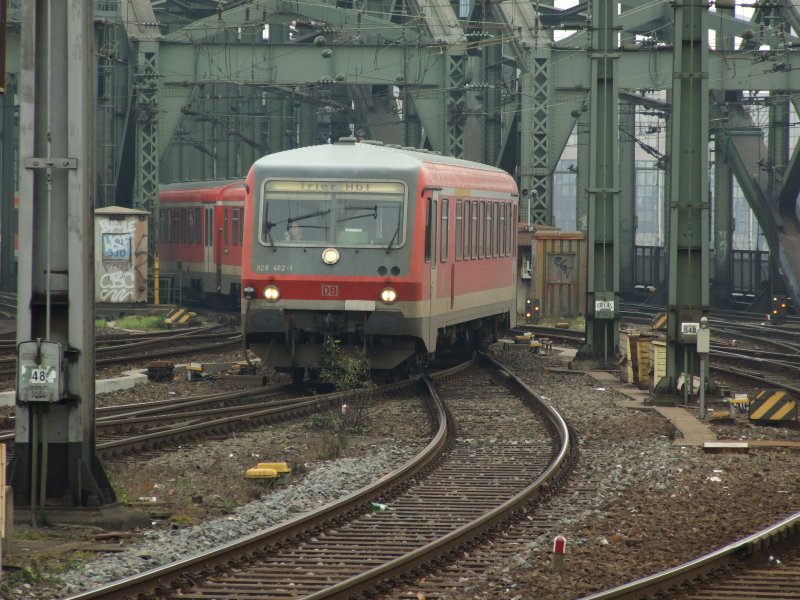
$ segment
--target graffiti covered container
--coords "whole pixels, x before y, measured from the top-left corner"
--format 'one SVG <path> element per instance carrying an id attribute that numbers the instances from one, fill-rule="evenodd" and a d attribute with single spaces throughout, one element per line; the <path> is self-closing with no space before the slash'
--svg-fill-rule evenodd
<path id="1" fill-rule="evenodd" d="M 572 317 L 586 313 L 587 244 L 585 235 L 580 232 L 543 229 L 532 234 L 532 246 L 535 250 L 531 271 L 531 297 L 540 299 L 543 316 Z"/>
<path id="2" fill-rule="evenodd" d="M 148 236 L 148 212 L 121 207 L 106 207 L 95 210 L 94 234 L 95 238 L 95 302 L 100 303 L 145 303 L 147 299 L 147 280 L 148 258 L 147 254 Z"/>

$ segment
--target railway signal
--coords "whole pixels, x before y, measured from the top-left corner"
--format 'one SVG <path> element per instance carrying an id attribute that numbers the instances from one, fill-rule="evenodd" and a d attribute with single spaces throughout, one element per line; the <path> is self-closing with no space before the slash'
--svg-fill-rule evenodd
<path id="1" fill-rule="evenodd" d="M 539 300 L 535 299 L 527 298 L 526 301 L 526 309 L 525 314 L 527 322 L 536 322 L 540 319 L 541 313 L 541 308 Z"/>
<path id="2" fill-rule="evenodd" d="M 785 318 L 788 308 L 788 299 L 782 295 L 777 295 L 772 297 L 772 304 L 770 316 L 770 320 L 775 321 L 781 321 Z"/>

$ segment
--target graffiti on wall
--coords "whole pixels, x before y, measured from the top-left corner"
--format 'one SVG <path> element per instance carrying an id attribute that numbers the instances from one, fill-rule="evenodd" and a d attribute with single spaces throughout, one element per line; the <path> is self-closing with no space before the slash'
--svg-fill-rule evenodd
<path id="1" fill-rule="evenodd" d="M 96 286 L 96 300 L 100 302 L 122 303 L 127 302 L 146 302 L 147 241 L 146 228 L 141 226 L 138 218 L 112 218 L 105 216 L 98 216 L 96 220 L 96 233 L 100 247 Z"/>
<path id="2" fill-rule="evenodd" d="M 574 284 L 575 258 L 575 254 L 547 254 L 547 284 Z"/>

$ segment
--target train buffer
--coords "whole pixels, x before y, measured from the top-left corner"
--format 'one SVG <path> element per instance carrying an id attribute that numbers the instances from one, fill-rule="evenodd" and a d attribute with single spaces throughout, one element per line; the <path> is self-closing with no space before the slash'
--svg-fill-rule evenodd
<path id="1" fill-rule="evenodd" d="M 197 318 L 197 313 L 190 311 L 184 308 L 177 308 L 169 311 L 165 319 L 168 326 L 187 326 L 191 324 L 191 321 Z"/>
<path id="2" fill-rule="evenodd" d="M 767 389 L 759 392 L 750 402 L 748 406 L 749 410 L 749 420 L 765 423 L 793 422 L 797 422 L 797 402 L 785 390 L 771 389 Z"/>

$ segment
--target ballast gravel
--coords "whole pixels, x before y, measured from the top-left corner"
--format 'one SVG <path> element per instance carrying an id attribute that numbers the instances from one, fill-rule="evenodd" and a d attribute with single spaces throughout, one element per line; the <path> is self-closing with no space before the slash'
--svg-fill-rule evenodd
<path id="1" fill-rule="evenodd" d="M 680 563 L 721 546 L 800 510 L 800 454 L 790 450 L 754 451 L 749 454 L 707 454 L 700 448 L 679 445 L 680 433 L 653 410 L 620 407 L 624 395 L 604 387 L 586 375 L 561 373 L 552 368 L 565 366 L 567 360 L 557 353 L 538 357 L 525 349 L 496 347 L 495 354 L 563 415 L 578 436 L 580 459 L 570 483 L 575 486 L 555 499 L 549 510 L 560 513 L 557 529 L 532 536 L 511 561 L 507 557 L 471 581 L 461 582 L 449 598 L 481 600 L 574 599 Z M 6 587 L 0 581 L 0 596 L 27 600 L 51 600 L 166 563 L 271 526 L 336 499 L 402 464 L 424 443 L 419 437 L 411 439 L 412 424 L 422 422 L 396 406 L 374 416 L 365 433 L 373 440 L 348 457 L 310 463 L 307 473 L 290 484 L 217 518 L 169 530 L 150 529 L 112 553 L 50 577 Z M 213 472 L 190 472 L 187 465 L 210 462 L 211 444 L 175 453 L 170 460 L 152 459 L 167 479 L 188 475 L 198 488 L 213 486 Z M 800 439 L 798 430 L 755 426 L 740 418 L 735 425 L 713 426 L 720 439 Z M 550 549 L 555 535 L 567 536 L 567 554 L 562 572 L 552 573 Z M 287 444 L 302 434 L 284 434 L 282 425 L 270 431 L 272 437 L 286 436 Z M 409 584 L 404 597 L 415 593 L 414 584 Z M 162 386 L 162 393 L 183 391 Z"/>
<path id="2" fill-rule="evenodd" d="M 237 508 L 233 514 L 184 529 L 169 531 L 145 531 L 140 540 L 124 552 L 105 556 L 62 575 L 64 586 L 60 591 L 66 595 L 96 588 L 107 582 L 143 572 L 202 552 L 248 536 L 305 513 L 315 510 L 332 501 L 345 496 L 372 482 L 381 475 L 389 472 L 410 458 L 409 452 L 395 446 L 382 449 L 362 458 L 348 458 L 337 460 L 334 468 L 319 468 L 310 472 L 297 483 L 273 492 L 266 497 Z"/>

